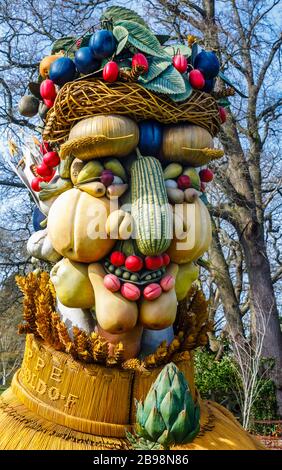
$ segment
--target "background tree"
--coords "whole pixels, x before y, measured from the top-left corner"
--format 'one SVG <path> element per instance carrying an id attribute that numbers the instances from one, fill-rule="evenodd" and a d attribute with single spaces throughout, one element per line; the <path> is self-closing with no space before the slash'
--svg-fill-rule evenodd
<path id="1" fill-rule="evenodd" d="M 223 68 L 249 98 L 245 99 L 238 96 L 233 98 L 227 121 L 219 135 L 219 140 L 225 151 L 225 158 L 212 165 L 216 173 L 215 185 L 210 194 L 210 211 L 214 218 L 214 233 L 208 268 L 214 282 L 211 289 L 216 297 L 219 292 L 223 308 L 227 329 L 238 342 L 246 333 L 244 326 L 244 315 L 251 315 L 251 330 L 261 330 L 260 320 L 268 323 L 262 347 L 262 356 L 275 358 L 276 364 L 273 374 L 277 390 L 277 401 L 282 415 L 282 339 L 276 298 L 281 302 L 281 232 L 278 227 L 281 213 L 281 162 L 279 154 L 279 121 L 281 124 L 281 94 L 277 88 L 281 72 L 281 63 L 280 59 L 282 39 L 279 29 L 279 0 L 228 0 L 222 1 L 204 0 L 200 2 L 165 0 L 149 1 L 149 10 L 164 28 L 172 32 L 180 39 L 186 40 L 188 34 L 197 34 L 206 48 L 216 50 Z"/>

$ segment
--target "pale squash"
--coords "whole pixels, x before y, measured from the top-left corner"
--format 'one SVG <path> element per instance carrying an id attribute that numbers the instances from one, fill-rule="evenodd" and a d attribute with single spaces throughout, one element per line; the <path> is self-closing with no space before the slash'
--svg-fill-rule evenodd
<path id="1" fill-rule="evenodd" d="M 96 198 L 78 189 L 73 188 L 60 195 L 51 206 L 48 217 L 48 234 L 55 250 L 63 256 L 72 260 L 85 263 L 89 263 L 101 259 L 109 253 L 115 244 L 115 240 L 108 238 L 105 229 L 106 220 L 110 210 L 110 202 L 106 197 Z"/>
<path id="2" fill-rule="evenodd" d="M 82 160 L 91 160 L 95 158 L 108 157 L 112 156 L 117 157 L 123 157 L 127 155 L 135 149 L 138 143 L 139 137 L 139 130 L 137 124 L 131 119 L 127 117 L 118 115 L 98 115 L 80 121 L 71 128 L 68 141 L 61 145 L 60 156 L 63 160 L 67 155 L 71 154 Z"/>
<path id="3" fill-rule="evenodd" d="M 198 126 L 190 124 L 178 124 L 180 125 L 166 126 L 164 130 L 161 154 L 161 158 L 170 161 L 183 162 L 193 166 L 201 166 L 202 163 L 200 159 L 198 165 L 197 164 L 197 160 L 199 156 L 197 153 L 197 149 L 212 149 L 214 146 L 212 137 L 207 130 Z M 191 149 L 196 149 L 192 153 Z"/>
<path id="4" fill-rule="evenodd" d="M 181 238 L 180 234 L 174 232 L 174 237 L 168 250 L 167 251 L 172 261 L 179 264 L 187 263 L 197 259 L 208 249 L 212 238 L 212 229 L 210 215 L 204 203 L 198 198 L 196 198 L 195 202 L 190 204 L 184 203 L 183 206 L 183 214 L 182 216 L 184 224 L 184 229 L 187 233 L 184 238 Z M 182 222 L 179 217 L 181 215 L 174 212 L 175 225 L 177 225 L 176 219 L 182 226 Z M 179 206 L 175 206 L 174 211 L 178 210 Z"/>
<path id="5" fill-rule="evenodd" d="M 114 293 L 108 290 L 104 285 L 104 280 L 105 272 L 100 263 L 93 263 L 89 265 L 88 271 L 89 277 L 93 287 L 95 296 L 95 309 L 97 321 L 100 327 L 107 332 L 113 334 L 119 334 L 124 333 L 133 329 L 137 323 L 138 309 L 136 302 L 133 302 L 126 299 L 119 293 Z"/>
<path id="6" fill-rule="evenodd" d="M 88 267 L 86 264 L 74 262 L 66 258 L 64 258 L 53 267 L 50 273 L 50 278 L 55 288 L 56 293 L 59 300 L 65 307 L 87 309 L 93 307 L 95 303 L 94 293 L 93 288 L 88 276 Z"/>

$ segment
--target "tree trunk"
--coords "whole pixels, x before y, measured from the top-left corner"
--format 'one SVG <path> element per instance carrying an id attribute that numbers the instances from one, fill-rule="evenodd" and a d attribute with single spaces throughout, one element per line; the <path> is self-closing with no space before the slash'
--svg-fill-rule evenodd
<path id="1" fill-rule="evenodd" d="M 279 322 L 279 318 L 275 296 L 272 282 L 269 262 L 266 251 L 263 233 L 263 228 L 259 223 L 251 221 L 247 226 L 241 239 L 242 246 L 243 246 L 250 287 L 250 301 L 253 305 L 254 311 L 261 312 L 264 319 L 267 323 L 266 333 L 264 337 L 262 355 L 266 358 L 274 358 L 275 364 L 273 371 L 271 373 L 271 377 L 274 381 L 277 388 L 277 403 L 279 416 L 282 416 L 282 335 Z M 256 319 L 257 323 L 255 327 L 258 329 L 261 328 L 259 321 L 260 315 L 256 315 Z"/>
<path id="2" fill-rule="evenodd" d="M 209 253 L 210 255 L 210 259 L 211 273 L 216 282 L 220 295 L 223 306 L 225 316 L 227 323 L 227 329 L 234 339 L 235 337 L 238 341 L 244 337 L 244 331 L 242 323 L 240 310 L 233 285 L 231 281 L 227 264 L 223 254 L 218 234 L 218 230 L 215 223 L 213 221 L 213 238 Z"/>

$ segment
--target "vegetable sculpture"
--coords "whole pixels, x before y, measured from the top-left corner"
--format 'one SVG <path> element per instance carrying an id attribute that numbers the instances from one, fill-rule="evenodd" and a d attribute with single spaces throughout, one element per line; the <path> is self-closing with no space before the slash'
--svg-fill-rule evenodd
<path id="1" fill-rule="evenodd" d="M 40 321 L 34 320 L 31 328 L 39 328 L 39 336 L 55 341 L 55 348 L 71 353 L 75 360 L 131 368 L 143 358 L 146 370 L 171 360 L 186 362 L 188 350 L 207 341 L 208 322 L 196 325 L 197 305 L 205 312 L 206 304 L 202 298 L 193 305 L 192 317 L 177 311 L 180 302 L 185 302 L 188 292 L 199 274 L 198 261 L 210 247 L 212 233 L 210 216 L 207 207 L 206 185 L 213 180 L 213 172 L 206 164 L 222 155 L 222 150 L 213 148 L 213 138 L 228 115 L 222 106 L 229 106 L 227 96 L 232 94 L 229 87 L 219 102 L 211 94 L 217 79 L 231 84 L 219 70 L 219 62 L 214 52 L 201 50 L 195 38 L 186 45 L 173 44 L 165 45 L 161 36 L 155 36 L 139 15 L 123 7 L 110 7 L 102 17 L 102 28 L 80 38 L 61 38 L 54 43 L 50 55 L 42 59 L 39 69 L 41 81 L 28 87 L 36 94 L 23 97 L 18 108 L 24 116 L 33 117 L 41 109 L 43 136 L 41 143 L 35 138 L 28 155 L 20 155 L 24 163 L 22 173 L 15 167 L 42 212 L 41 230 L 31 237 L 27 248 L 31 256 L 51 262 L 51 281 L 46 288 L 46 297 L 40 280 L 40 294 L 34 305 L 41 312 Z M 170 366 L 162 372 L 143 403 L 137 406 L 138 437 L 166 446 L 191 441 L 199 431 L 199 409 L 184 378 L 175 366 Z M 89 331 L 74 329 L 69 337 L 65 322 L 66 314 L 84 319 L 82 325 L 96 325 Z M 143 350 L 142 336 L 147 337 L 150 330 L 155 330 L 154 343 L 159 346 L 154 354 L 149 355 Z M 104 430 L 102 421 L 99 425 L 99 433 L 112 432 L 110 424 Z M 163 342 L 163 338 L 173 337 L 173 326 L 176 334 L 170 346 Z M 43 329 L 40 323 L 46 314 L 51 315 Z M 100 372 L 90 372 L 97 382 Z M 151 378 L 141 392 L 148 390 Z M 42 111 L 42 105 L 49 109 L 48 113 Z M 24 305 L 32 305 L 31 298 Z M 89 389 L 97 387 L 94 381 Z"/>

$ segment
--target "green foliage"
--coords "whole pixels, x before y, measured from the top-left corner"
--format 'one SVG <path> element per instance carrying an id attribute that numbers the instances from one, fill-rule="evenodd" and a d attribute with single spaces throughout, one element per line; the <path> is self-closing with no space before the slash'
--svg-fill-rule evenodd
<path id="1" fill-rule="evenodd" d="M 215 354 L 208 351 L 196 351 L 195 356 L 195 382 L 202 398 L 207 399 L 211 399 L 225 406 L 234 413 L 238 415 L 239 405 L 235 393 L 236 381 L 238 385 L 238 378 L 234 364 L 230 355 L 225 353 L 219 361 L 215 361 Z M 261 379 L 262 386 L 252 409 L 251 429 L 258 433 L 270 433 L 270 426 L 260 425 L 254 423 L 255 420 L 271 420 L 276 419 L 277 408 L 276 401 L 275 385 L 270 379 Z"/>
<path id="2" fill-rule="evenodd" d="M 68 56 L 70 52 L 70 54 L 74 54 L 77 50 L 76 41 L 75 37 L 64 37 L 57 39 L 52 45 L 51 54 L 53 54 L 57 53 L 62 50 L 66 52 L 67 50 L 68 52 Z"/>
<path id="3" fill-rule="evenodd" d="M 276 390 L 275 385 L 273 381 L 266 379 L 262 379 L 262 386 L 255 402 L 252 409 L 251 426 L 251 430 L 257 434 L 261 434 L 266 435 L 272 434 L 275 430 L 275 425 L 261 424 L 255 423 L 256 420 L 273 420 L 278 419 L 277 413 Z"/>
<path id="4" fill-rule="evenodd" d="M 113 34 L 118 43 L 116 53 L 116 55 L 119 55 L 125 47 L 128 41 L 128 37 L 129 33 L 128 33 L 127 29 L 122 26 L 115 26 L 113 30 Z"/>
<path id="5" fill-rule="evenodd" d="M 201 395 L 204 399 L 211 399 L 211 398 L 220 403 L 224 402 L 229 396 L 233 400 L 235 399 L 234 390 L 234 386 L 236 379 L 234 365 L 229 355 L 227 354 L 223 355 L 220 361 L 215 361 L 215 354 L 207 351 L 197 351 L 195 354 L 195 383 Z"/>
<path id="6" fill-rule="evenodd" d="M 185 86 L 185 82 L 181 74 L 171 65 L 167 69 L 154 79 L 151 81 L 144 84 L 143 86 L 149 90 L 154 91 L 158 93 L 171 95 L 175 95 L 179 93 L 183 93 L 186 91 Z"/>
<path id="7" fill-rule="evenodd" d="M 182 44 L 172 44 L 174 45 L 165 46 L 164 49 L 165 52 L 172 57 L 177 54 L 181 54 L 188 58 L 191 56 L 192 51 L 190 47 L 186 45 Z"/>
<path id="8" fill-rule="evenodd" d="M 181 93 L 180 92 L 171 96 L 171 99 L 176 102 L 181 102 L 187 100 L 191 95 L 193 91 L 193 89 L 190 84 L 188 80 L 184 79 L 185 89 L 185 91 Z"/>
<path id="9" fill-rule="evenodd" d="M 101 23 L 109 21 L 110 22 L 111 22 L 115 25 L 117 21 L 122 20 L 126 20 L 133 21 L 147 28 L 148 28 L 147 24 L 146 23 L 142 17 L 132 10 L 128 9 L 124 7 L 117 6 L 113 6 L 106 9 L 101 18 Z"/>
<path id="10" fill-rule="evenodd" d="M 147 73 L 140 77 L 139 76 L 139 80 L 143 83 L 147 83 L 151 81 L 157 77 L 163 72 L 171 65 L 171 61 L 163 58 L 154 57 L 150 57 L 148 61 L 149 65 L 149 69 Z"/>
<path id="11" fill-rule="evenodd" d="M 150 55 L 160 57 L 167 57 L 161 45 L 155 35 L 143 25 L 135 22 L 135 21 L 120 20 L 115 22 L 115 26 L 121 26 L 125 28 L 129 33 L 128 38 L 128 42 L 138 50 Z"/>

